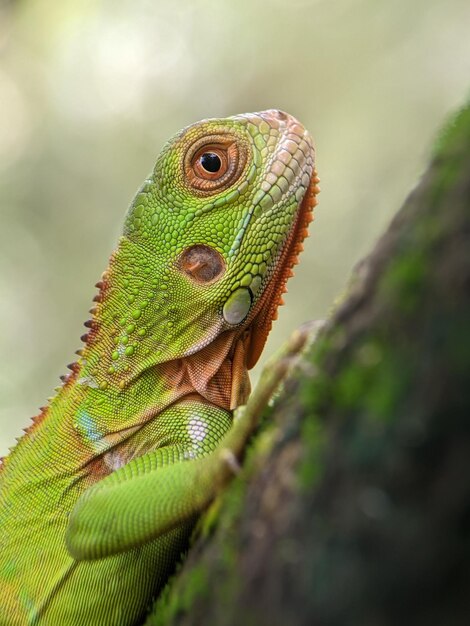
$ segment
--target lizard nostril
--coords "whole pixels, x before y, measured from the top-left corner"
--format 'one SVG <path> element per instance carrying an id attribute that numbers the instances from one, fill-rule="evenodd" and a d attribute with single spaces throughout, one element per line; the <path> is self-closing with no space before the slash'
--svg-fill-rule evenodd
<path id="1" fill-rule="evenodd" d="M 288 114 L 278 109 L 270 109 L 260 113 L 261 117 L 263 117 L 268 123 L 272 123 L 277 126 L 280 122 L 281 125 L 288 124 L 290 120 L 294 121 L 294 119 Z"/>
<path id="2" fill-rule="evenodd" d="M 281 121 L 285 121 L 288 119 L 288 115 L 284 112 L 280 110 L 273 110 L 273 113 L 275 117 Z"/>

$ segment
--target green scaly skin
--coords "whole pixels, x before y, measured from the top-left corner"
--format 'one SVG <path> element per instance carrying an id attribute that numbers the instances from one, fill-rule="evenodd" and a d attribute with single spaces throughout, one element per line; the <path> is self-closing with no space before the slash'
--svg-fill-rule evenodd
<path id="1" fill-rule="evenodd" d="M 164 146 L 151 177 L 146 180 L 129 209 L 121 239 L 99 284 L 100 290 L 81 355 L 55 397 L 35 420 L 3 463 L 0 474 L 0 624 L 4 626 L 42 625 L 59 626 L 115 626 L 136 624 L 178 560 L 197 517 L 229 476 L 233 460 L 240 456 L 264 394 L 255 395 L 245 415 L 231 429 L 233 410 L 246 402 L 249 391 L 248 371 L 260 355 L 286 281 L 307 230 L 316 191 L 312 142 L 307 132 L 294 118 L 275 110 L 217 120 L 205 120 L 183 130 Z"/>

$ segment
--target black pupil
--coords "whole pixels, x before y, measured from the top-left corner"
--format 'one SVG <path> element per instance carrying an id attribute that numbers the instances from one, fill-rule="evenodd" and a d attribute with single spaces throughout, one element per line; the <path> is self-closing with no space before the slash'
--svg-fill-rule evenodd
<path id="1" fill-rule="evenodd" d="M 215 153 L 211 152 L 205 152 L 200 158 L 200 164 L 206 171 L 211 173 L 215 173 L 219 171 L 221 167 L 221 160 L 219 156 Z"/>

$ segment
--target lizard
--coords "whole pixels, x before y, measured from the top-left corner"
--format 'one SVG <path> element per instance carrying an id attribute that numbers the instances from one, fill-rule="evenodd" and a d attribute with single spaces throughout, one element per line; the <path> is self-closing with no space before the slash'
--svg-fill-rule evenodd
<path id="1" fill-rule="evenodd" d="M 151 174 L 138 191 L 126 214 L 122 235 L 101 278 L 82 347 L 53 398 L 32 421 L 0 467 L 0 626 L 130 626 L 137 623 L 166 581 L 185 548 L 195 521 L 233 472 L 267 394 L 251 394 L 248 372 L 258 361 L 308 230 L 318 190 L 312 138 L 300 122 L 285 112 L 272 110 L 198 122 L 183 129 L 165 144 Z M 267 388 L 273 388 L 280 376 L 272 375 Z"/>

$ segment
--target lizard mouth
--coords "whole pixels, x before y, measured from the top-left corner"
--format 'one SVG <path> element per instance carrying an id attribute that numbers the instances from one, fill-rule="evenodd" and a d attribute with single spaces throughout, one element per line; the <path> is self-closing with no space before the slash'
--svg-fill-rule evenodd
<path id="1" fill-rule="evenodd" d="M 298 263 L 299 255 L 303 250 L 303 241 L 309 236 L 308 229 L 309 225 L 314 218 L 314 209 L 318 202 L 316 197 L 320 190 L 318 186 L 319 180 L 316 170 L 312 167 L 307 187 L 298 208 L 296 218 L 292 227 L 289 232 L 281 251 L 280 256 L 262 296 L 252 314 L 252 320 L 248 327 L 250 336 L 247 352 L 247 366 L 250 370 L 257 362 L 261 354 L 272 326 L 273 321 L 277 319 L 278 307 L 284 304 L 282 296 L 287 290 L 286 285 L 289 278 L 293 276 L 293 268 Z"/>
<path id="2" fill-rule="evenodd" d="M 267 165 L 257 202 L 261 209 L 260 214 L 264 220 L 278 219 L 283 212 L 295 212 L 292 226 L 277 252 L 269 274 L 265 276 L 263 293 L 247 319 L 247 335 L 246 348 L 247 366 L 250 370 L 258 361 L 274 321 L 277 317 L 278 307 L 283 304 L 282 294 L 287 291 L 286 283 L 293 274 L 293 268 L 298 262 L 298 256 L 303 250 L 303 241 L 308 235 L 308 227 L 313 218 L 313 210 L 317 203 L 318 186 L 319 180 L 314 167 L 314 151 L 313 142 L 309 134 L 300 122 L 292 116 L 279 110 L 268 110 L 252 115 L 260 118 L 270 126 L 272 134 L 278 136 L 277 145 Z"/>

